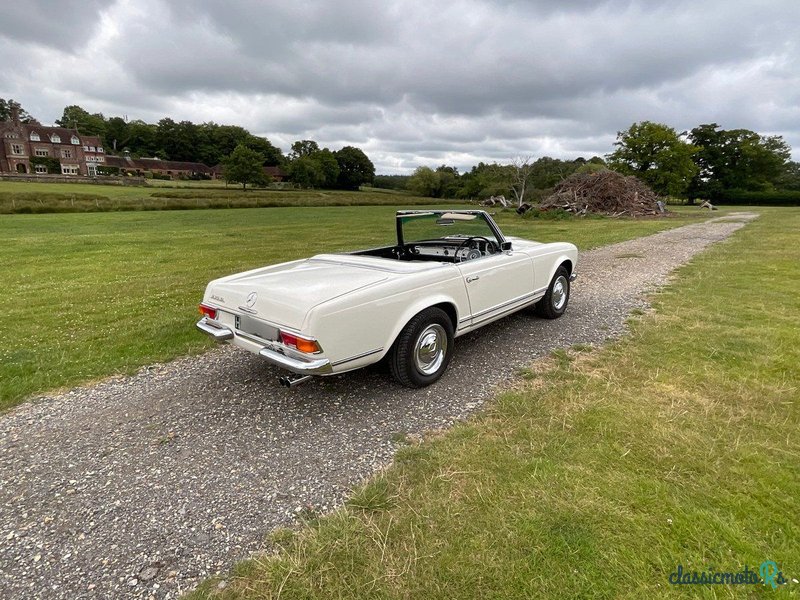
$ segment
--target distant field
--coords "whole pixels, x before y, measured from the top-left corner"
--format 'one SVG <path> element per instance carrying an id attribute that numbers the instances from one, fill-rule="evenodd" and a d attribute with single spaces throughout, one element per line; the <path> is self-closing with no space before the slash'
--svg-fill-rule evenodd
<path id="1" fill-rule="evenodd" d="M 58 183 L 37 183 L 0 181 L 0 214 L 11 214 L 164 210 L 185 210 L 219 208 L 260 208 L 300 206 L 322 206 L 395 205 L 399 202 L 409 206 L 432 203 L 432 199 L 398 194 L 390 191 L 368 188 L 363 191 L 254 189 L 243 190 L 236 186 L 225 187 L 222 183 L 209 181 L 195 182 L 154 180 L 157 184 L 144 186 L 129 186 Z"/>
<path id="2" fill-rule="evenodd" d="M 0 286 L 4 291 L 4 323 L 13 325 L 0 328 L 0 409 L 13 405 L 28 395 L 117 373 L 131 372 L 142 365 L 201 351 L 209 345 L 205 337 L 195 332 L 196 306 L 208 281 L 222 275 L 323 252 L 333 252 L 387 244 L 395 240 L 393 212 L 409 203 L 398 206 L 289 208 L 153 212 L 114 212 L 81 214 L 0 215 L 4 254 L 0 267 Z M 511 210 L 495 216 L 506 233 L 545 241 L 568 240 L 585 249 L 651 233 L 693 221 L 699 215 L 643 220 L 580 219 L 548 222 L 521 219 Z"/>

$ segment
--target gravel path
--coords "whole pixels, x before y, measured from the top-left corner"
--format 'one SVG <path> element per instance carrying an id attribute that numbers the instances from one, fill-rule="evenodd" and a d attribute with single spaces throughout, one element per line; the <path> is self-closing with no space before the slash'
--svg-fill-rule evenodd
<path id="1" fill-rule="evenodd" d="M 547 322 L 525 313 L 514 315 L 457 340 L 455 357 L 440 383 L 417 392 L 399 388 L 377 367 L 327 379 L 318 379 L 289 391 L 277 385 L 277 372 L 252 354 L 223 346 L 202 356 L 149 367 L 130 377 L 114 378 L 92 386 L 27 403 L 0 418 L 0 598 L 175 598 L 205 576 L 227 569 L 235 561 L 262 547 L 265 534 L 277 525 L 289 523 L 303 506 L 326 512 L 338 504 L 353 485 L 390 461 L 397 435 L 444 427 L 471 414 L 518 368 L 553 349 L 579 343 L 600 343 L 621 333 L 630 310 L 646 305 L 642 294 L 665 282 L 670 272 L 709 245 L 728 236 L 757 215 L 741 213 L 582 253 L 569 309 L 562 319 Z"/>

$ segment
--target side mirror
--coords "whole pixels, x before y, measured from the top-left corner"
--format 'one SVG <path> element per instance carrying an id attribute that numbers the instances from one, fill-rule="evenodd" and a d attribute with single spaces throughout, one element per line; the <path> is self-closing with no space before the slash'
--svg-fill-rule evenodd
<path id="1" fill-rule="evenodd" d="M 501 251 L 510 251 L 512 248 L 512 243 L 509 241 L 505 241 L 500 244 L 500 247 Z"/>

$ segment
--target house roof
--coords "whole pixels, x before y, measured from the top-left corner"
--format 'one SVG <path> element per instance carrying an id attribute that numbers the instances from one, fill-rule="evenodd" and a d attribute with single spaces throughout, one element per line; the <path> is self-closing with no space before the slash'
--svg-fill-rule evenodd
<path id="1" fill-rule="evenodd" d="M 69 140 L 73 135 L 81 139 L 82 137 L 76 129 L 72 129 L 60 127 L 51 127 L 34 124 L 21 124 L 20 127 L 28 139 L 33 131 L 34 132 L 39 134 L 43 141 L 50 138 L 53 135 L 58 135 L 62 141 Z"/>
<path id="2" fill-rule="evenodd" d="M 211 170 L 207 165 L 198 162 L 180 161 L 164 160 L 156 158 L 140 158 L 138 159 L 131 159 L 137 164 L 138 168 L 147 169 L 172 170 L 182 170 L 200 172 L 207 172 Z"/>
<path id="3" fill-rule="evenodd" d="M 63 143 L 68 143 L 73 135 L 77 136 L 81 141 L 85 138 L 75 129 L 45 126 L 37 123 L 15 123 L 11 121 L 0 121 L 0 131 L 14 131 L 20 134 L 20 138 L 30 139 L 30 134 L 34 132 L 39 134 L 42 142 L 47 142 L 52 135 L 58 135 L 61 139 Z"/>
<path id="4" fill-rule="evenodd" d="M 184 161 L 178 161 L 164 160 L 156 158 L 132 158 L 127 156 L 123 157 L 114 155 L 107 155 L 105 161 L 106 165 L 111 166 L 130 169 L 150 170 L 186 171 L 207 173 L 211 171 L 209 167 L 203 163 Z"/>

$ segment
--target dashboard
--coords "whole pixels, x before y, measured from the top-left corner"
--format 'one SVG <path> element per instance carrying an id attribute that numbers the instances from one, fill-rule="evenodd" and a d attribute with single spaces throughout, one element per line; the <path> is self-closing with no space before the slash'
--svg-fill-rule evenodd
<path id="1" fill-rule="evenodd" d="M 483 237 L 476 237 L 454 240 L 444 239 L 413 243 L 407 246 L 408 251 L 412 258 L 417 257 L 431 259 L 438 259 L 449 262 L 462 262 L 475 259 L 494 254 L 498 251 L 496 243 Z"/>

